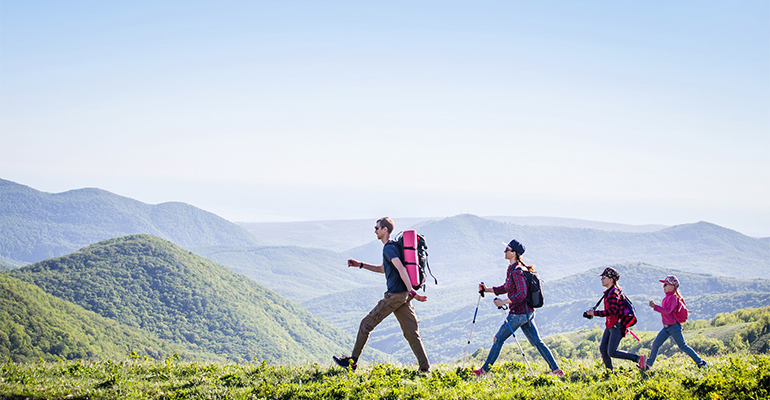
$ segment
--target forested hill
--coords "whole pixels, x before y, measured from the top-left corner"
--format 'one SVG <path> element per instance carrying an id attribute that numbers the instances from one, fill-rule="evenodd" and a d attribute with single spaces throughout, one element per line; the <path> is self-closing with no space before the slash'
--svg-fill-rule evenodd
<path id="1" fill-rule="evenodd" d="M 98 189 L 80 189 L 54 194 L 42 192 L 7 180 L 0 179 L 0 243 L 0 256 L 14 261 L 21 265 L 67 254 L 98 241 L 132 234 L 143 233 L 167 239 L 186 249 L 204 246 L 252 246 L 258 244 L 257 240 L 242 228 L 216 215 L 184 203 L 173 202 L 151 205 Z"/>
<path id="2" fill-rule="evenodd" d="M 33 283 L 52 295 L 68 300 L 100 315 L 154 334 L 161 338 L 182 344 L 194 351 L 210 352 L 237 360 L 263 359 L 278 363 L 292 363 L 327 360 L 330 355 L 347 350 L 352 346 L 352 339 L 300 307 L 255 282 L 220 265 L 186 251 L 167 241 L 147 235 L 132 235 L 126 237 L 111 239 L 95 244 L 69 255 L 48 260 L 7 272 L 11 276 Z"/>
<path id="3" fill-rule="evenodd" d="M 36 286 L 4 274 L 0 274 L 0 360 L 9 359 L 18 362 L 34 362 L 41 358 L 45 360 L 65 359 L 126 359 L 132 351 L 138 356 L 146 356 L 160 360 L 177 353 L 184 359 L 211 360 L 223 360 L 224 358 L 200 352 L 194 354 L 181 345 L 162 340 L 150 333 L 123 325 L 115 321 L 86 310 L 79 306 L 46 293 Z"/>

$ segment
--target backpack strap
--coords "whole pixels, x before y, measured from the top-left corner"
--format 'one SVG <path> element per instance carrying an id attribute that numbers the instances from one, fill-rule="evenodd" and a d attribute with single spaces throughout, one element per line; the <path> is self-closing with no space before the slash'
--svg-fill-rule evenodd
<path id="1" fill-rule="evenodd" d="M 603 295 L 599 300 L 594 307 L 593 307 L 590 309 L 596 310 L 603 300 L 606 298 L 608 291 L 605 291 Z"/>
<path id="2" fill-rule="evenodd" d="M 434 275 L 433 275 L 428 262 L 427 257 L 425 261 L 426 267 L 429 273 L 434 280 L 434 282 L 437 286 L 437 280 Z"/>

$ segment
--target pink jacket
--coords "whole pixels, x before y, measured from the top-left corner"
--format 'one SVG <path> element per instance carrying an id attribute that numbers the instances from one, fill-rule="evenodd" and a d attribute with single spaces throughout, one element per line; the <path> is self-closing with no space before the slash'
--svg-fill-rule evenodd
<path id="1" fill-rule="evenodd" d="M 666 294 L 660 305 L 656 305 L 652 308 L 658 312 L 662 314 L 662 323 L 665 325 L 672 325 L 678 323 L 674 316 L 674 312 L 678 308 L 679 300 L 677 296 L 675 290 Z"/>

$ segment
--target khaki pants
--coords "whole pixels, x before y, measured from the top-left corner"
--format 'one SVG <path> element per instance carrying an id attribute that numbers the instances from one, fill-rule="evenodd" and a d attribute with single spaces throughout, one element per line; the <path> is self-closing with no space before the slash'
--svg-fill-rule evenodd
<path id="1" fill-rule="evenodd" d="M 361 322 L 351 357 L 358 359 L 367 341 L 372 330 L 391 313 L 395 315 L 401 327 L 402 331 L 418 361 L 420 370 L 428 370 L 430 366 L 419 332 L 418 324 L 418 320 L 409 298 L 408 292 L 394 293 L 385 292 L 383 299 L 379 302 Z"/>

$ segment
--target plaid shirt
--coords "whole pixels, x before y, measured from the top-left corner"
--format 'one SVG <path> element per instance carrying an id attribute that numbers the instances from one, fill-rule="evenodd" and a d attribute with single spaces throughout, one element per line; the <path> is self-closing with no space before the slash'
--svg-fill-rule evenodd
<path id="1" fill-rule="evenodd" d="M 523 272 L 518 263 L 509 265 L 506 275 L 506 282 L 501 286 L 493 287 L 494 292 L 497 296 L 506 292 L 511 302 L 509 305 L 509 314 L 528 314 L 535 311 L 526 305 L 527 288 L 526 279 Z"/>
<path id="2" fill-rule="evenodd" d="M 612 288 L 608 289 L 604 301 L 604 310 L 596 310 L 593 315 L 600 317 L 606 317 L 606 328 L 611 328 L 616 325 L 622 315 L 624 315 L 624 309 L 625 305 L 624 302 L 620 296 L 620 290 L 613 286 Z"/>

